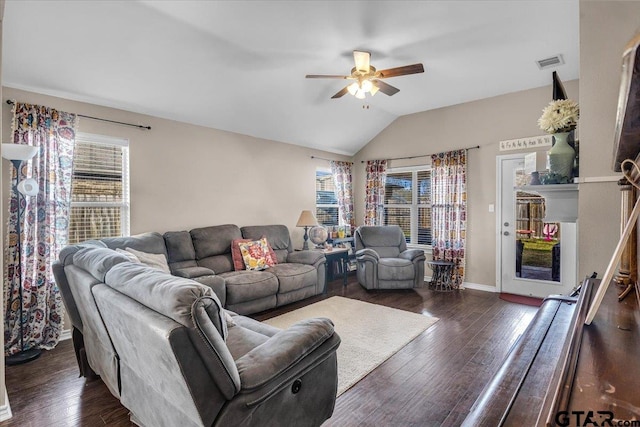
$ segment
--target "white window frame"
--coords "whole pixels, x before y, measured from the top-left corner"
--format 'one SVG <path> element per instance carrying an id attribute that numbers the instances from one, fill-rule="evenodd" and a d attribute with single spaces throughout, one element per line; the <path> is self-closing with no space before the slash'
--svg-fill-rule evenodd
<path id="1" fill-rule="evenodd" d="M 336 200 L 336 204 L 316 204 L 316 210 L 314 214 L 317 215 L 317 208 L 335 208 L 338 210 L 337 221 L 338 219 L 338 224 L 334 226 L 338 226 L 345 225 L 342 222 L 338 203 Z M 331 169 L 327 168 L 317 167 L 315 171 L 314 180 L 316 184 L 315 196 L 317 201 L 317 173 L 320 172 L 325 172 L 331 175 Z M 330 227 L 333 225 L 328 225 L 320 224 L 326 227 Z"/>
<path id="2" fill-rule="evenodd" d="M 116 237 L 125 237 L 130 235 L 130 180 L 129 157 L 129 140 L 127 139 L 114 137 L 103 135 L 80 132 L 76 134 L 76 143 L 102 144 L 105 145 L 119 146 L 123 147 L 122 152 L 122 183 L 123 189 L 122 202 L 71 202 L 71 208 L 76 207 L 120 207 L 120 214 L 121 236 L 113 236 Z"/>
<path id="3" fill-rule="evenodd" d="M 425 245 L 416 243 L 418 239 L 418 228 L 419 218 L 418 216 L 419 208 L 428 208 L 431 210 L 432 204 L 418 204 L 418 183 L 417 174 L 421 171 L 433 171 L 430 163 L 423 165 L 406 167 L 388 168 L 386 172 L 387 174 L 412 172 L 412 204 L 384 204 L 383 208 L 397 208 L 410 209 L 410 231 L 411 233 L 410 240 L 407 244 L 408 247 L 413 248 L 422 249 L 426 251 L 431 251 L 433 245 Z"/>

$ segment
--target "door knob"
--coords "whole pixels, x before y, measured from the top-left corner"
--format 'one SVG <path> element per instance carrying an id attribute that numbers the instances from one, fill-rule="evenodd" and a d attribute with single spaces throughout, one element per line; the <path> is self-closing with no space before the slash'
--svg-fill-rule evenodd
<path id="1" fill-rule="evenodd" d="M 503 235 L 508 236 L 511 234 L 507 231 L 505 231 L 504 230 Z"/>

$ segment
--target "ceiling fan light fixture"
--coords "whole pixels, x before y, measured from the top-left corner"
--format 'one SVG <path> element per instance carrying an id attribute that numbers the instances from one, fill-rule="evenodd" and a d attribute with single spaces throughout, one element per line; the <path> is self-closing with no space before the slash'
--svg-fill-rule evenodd
<path id="1" fill-rule="evenodd" d="M 371 96 L 374 96 L 379 90 L 380 89 L 376 86 L 372 84 L 372 87 L 370 91 Z"/>
<path id="2" fill-rule="evenodd" d="M 353 83 L 347 87 L 347 89 L 350 94 L 355 96 L 356 94 L 360 89 L 359 83 L 355 82 Z"/>
<path id="3" fill-rule="evenodd" d="M 355 93 L 355 97 L 358 99 L 365 99 L 365 91 L 361 89 L 360 89 Z"/>
<path id="4" fill-rule="evenodd" d="M 363 80 L 361 83 L 360 88 L 361 86 L 362 91 L 366 92 L 370 92 L 372 90 L 373 86 L 372 82 L 369 80 Z"/>

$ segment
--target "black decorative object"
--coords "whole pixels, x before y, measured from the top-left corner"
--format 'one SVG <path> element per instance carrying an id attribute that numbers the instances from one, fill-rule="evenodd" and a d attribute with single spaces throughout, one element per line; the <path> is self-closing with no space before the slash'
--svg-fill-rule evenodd
<path id="1" fill-rule="evenodd" d="M 552 75 L 553 83 L 553 100 L 563 100 L 567 99 L 567 96 L 563 85 L 559 77 L 558 76 L 556 71 L 553 71 Z"/>

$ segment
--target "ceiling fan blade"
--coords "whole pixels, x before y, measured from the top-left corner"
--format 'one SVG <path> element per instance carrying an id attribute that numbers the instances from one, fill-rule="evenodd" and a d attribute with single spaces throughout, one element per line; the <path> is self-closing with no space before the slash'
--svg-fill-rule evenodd
<path id="1" fill-rule="evenodd" d="M 348 86 L 344 88 L 331 97 L 331 99 L 335 99 L 339 98 L 343 96 L 347 93 L 348 93 Z"/>
<path id="2" fill-rule="evenodd" d="M 368 73 L 370 69 L 370 53 L 365 51 L 354 51 L 353 53 L 354 57 L 355 65 L 356 70 L 364 73 Z"/>
<path id="3" fill-rule="evenodd" d="M 376 78 L 387 78 L 400 76 L 421 73 L 425 71 L 422 63 L 415 64 L 382 70 L 376 72 Z"/>
<path id="4" fill-rule="evenodd" d="M 400 91 L 399 89 L 384 82 L 380 80 L 371 80 L 372 84 L 378 88 L 381 92 L 389 96 L 391 96 L 395 94 Z"/>
<path id="5" fill-rule="evenodd" d="M 351 77 L 352 76 L 336 75 L 307 75 L 304 77 L 309 78 L 321 78 L 340 79 L 347 79 Z"/>

